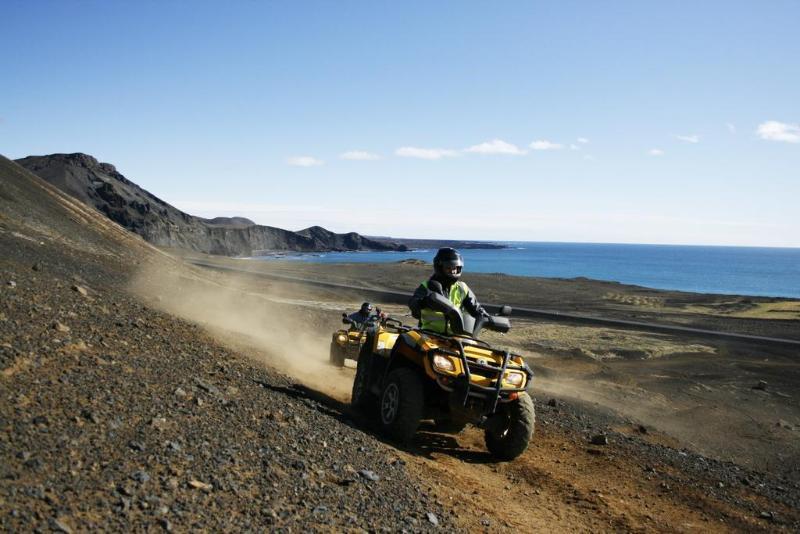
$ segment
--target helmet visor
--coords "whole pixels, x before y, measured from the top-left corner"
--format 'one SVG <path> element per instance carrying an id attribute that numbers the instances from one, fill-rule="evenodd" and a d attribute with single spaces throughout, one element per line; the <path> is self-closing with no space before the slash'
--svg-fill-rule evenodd
<path id="1" fill-rule="evenodd" d="M 441 262 L 441 267 L 442 271 L 446 274 L 453 275 L 457 276 L 461 274 L 463 267 L 463 261 L 459 258 L 457 259 L 445 260 Z"/>

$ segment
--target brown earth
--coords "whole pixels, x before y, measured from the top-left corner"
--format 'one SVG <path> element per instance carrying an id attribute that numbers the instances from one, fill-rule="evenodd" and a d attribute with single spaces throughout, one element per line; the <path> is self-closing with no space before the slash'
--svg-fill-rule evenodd
<path id="1" fill-rule="evenodd" d="M 382 440 L 346 403 L 353 370 L 326 368 L 327 344 L 340 314 L 363 300 L 357 292 L 327 290 L 254 276 L 199 270 L 165 255 L 12 166 L 4 166 L 0 183 L 0 476 L 0 527 L 6 531 L 150 530 L 155 529 L 361 531 L 365 530 L 532 531 L 546 530 L 713 531 L 798 530 L 800 522 L 796 449 L 790 449 L 798 428 L 794 355 L 777 349 L 544 322 L 515 321 L 516 335 L 490 337 L 523 353 L 536 370 L 537 432 L 528 451 L 514 462 L 497 463 L 487 455 L 477 428 L 455 436 L 435 433 L 426 425 L 412 444 L 404 449 Z M 426 273 L 424 268 L 408 272 L 372 270 L 371 284 L 397 287 L 413 279 L 412 288 Z M 565 289 L 564 302 L 579 302 L 583 282 L 557 281 Z M 358 272 L 332 268 L 313 271 L 320 277 L 357 280 Z M 757 423 L 747 432 L 734 417 L 744 402 Z M 608 299 L 610 308 L 632 306 L 602 297 L 599 289 L 587 295 L 593 307 Z M 723 423 L 692 435 L 684 433 L 715 418 Z M 723 325 L 727 317 L 702 318 Z M 782 332 L 771 322 L 763 331 Z M 751 389 L 763 378 L 765 389 Z M 698 297 L 692 306 L 711 302 Z M 405 310 L 387 305 L 398 316 Z"/>

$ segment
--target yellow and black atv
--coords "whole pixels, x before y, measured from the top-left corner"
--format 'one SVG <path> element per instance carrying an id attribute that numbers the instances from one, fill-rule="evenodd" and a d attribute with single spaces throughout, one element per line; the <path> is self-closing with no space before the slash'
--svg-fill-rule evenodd
<path id="1" fill-rule="evenodd" d="M 524 452 L 534 431 L 535 415 L 533 402 L 526 390 L 534 377 L 532 371 L 521 357 L 491 346 L 476 337 L 482 328 L 503 332 L 510 330 L 510 307 L 504 305 L 499 315 L 476 318 L 453 307 L 449 301 L 440 295 L 435 295 L 436 306 L 446 314 L 449 336 L 403 325 L 398 319 L 386 318 L 366 330 L 366 343 L 362 346 L 352 390 L 351 404 L 358 410 L 368 413 L 378 411 L 379 425 L 386 435 L 401 442 L 409 440 L 416 432 L 422 419 L 432 419 L 439 431 L 457 433 L 469 423 L 484 428 L 486 446 L 494 457 L 504 460 L 512 460 Z"/>
<path id="2" fill-rule="evenodd" d="M 359 355 L 362 344 L 366 342 L 366 335 L 365 331 L 369 323 L 358 324 L 348 318 L 347 314 L 343 313 L 342 323 L 350 325 L 350 329 L 340 329 L 333 333 L 330 348 L 329 360 L 332 365 L 339 367 L 343 367 L 346 359 L 358 360 Z"/>

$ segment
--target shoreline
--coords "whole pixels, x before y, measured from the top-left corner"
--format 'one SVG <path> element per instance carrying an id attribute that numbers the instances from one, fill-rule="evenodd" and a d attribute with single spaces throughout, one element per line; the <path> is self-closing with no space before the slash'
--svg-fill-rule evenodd
<path id="1" fill-rule="evenodd" d="M 772 299 L 791 301 L 800 300 L 800 295 L 782 294 L 762 294 L 731 291 L 709 291 L 687 289 L 678 287 L 661 287 L 611 279 L 595 278 L 581 275 L 572 277 L 566 276 L 550 276 L 530 274 L 522 274 L 497 271 L 481 271 L 473 270 L 468 276 L 483 275 L 495 276 L 495 275 L 543 280 L 572 281 L 579 282 L 584 281 L 607 284 L 615 284 L 641 290 L 684 293 L 695 295 L 705 295 L 710 297 Z M 399 264 L 425 265 L 432 270 L 431 262 L 414 258 L 407 258 L 394 261 L 377 262 L 327 261 L 316 261 L 303 258 L 319 258 L 324 257 L 328 254 L 383 254 L 402 255 L 408 252 L 388 251 L 342 251 L 320 252 L 302 252 L 274 251 L 268 255 L 230 258 L 236 260 L 247 260 L 255 262 L 265 262 L 284 261 L 288 263 L 347 266 L 352 265 L 369 265 L 373 266 Z M 410 252 L 430 252 L 428 249 Z"/>

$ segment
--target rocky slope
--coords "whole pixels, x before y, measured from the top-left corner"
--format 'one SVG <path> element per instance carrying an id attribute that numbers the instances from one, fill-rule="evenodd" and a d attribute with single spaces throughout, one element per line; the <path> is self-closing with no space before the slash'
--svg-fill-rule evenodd
<path id="1" fill-rule="evenodd" d="M 442 507 L 399 458 L 397 452 L 358 429 L 346 415 L 307 397 L 295 382 L 222 347 L 198 327 L 151 308 L 124 291 L 132 274 L 144 264 L 157 264 L 159 269 L 181 268 L 173 260 L 105 218 L 7 160 L 0 159 L 0 339 L 0 531 L 27 531 L 264 530 L 349 530 L 394 529 L 402 525 L 421 532 L 439 525 L 454 528 Z"/>
<path id="2" fill-rule="evenodd" d="M 205 219 L 187 214 L 151 194 L 120 174 L 113 165 L 99 162 L 90 155 L 78 153 L 25 157 L 15 162 L 73 197 L 93 207 L 121 226 L 138 234 L 151 243 L 159 246 L 174 247 L 212 254 L 231 256 L 249 256 L 262 251 L 300 251 L 304 252 L 340 250 L 405 250 L 406 246 L 372 240 L 355 233 L 337 234 L 316 226 L 297 233 L 274 227 L 257 225 L 243 217 Z"/>

